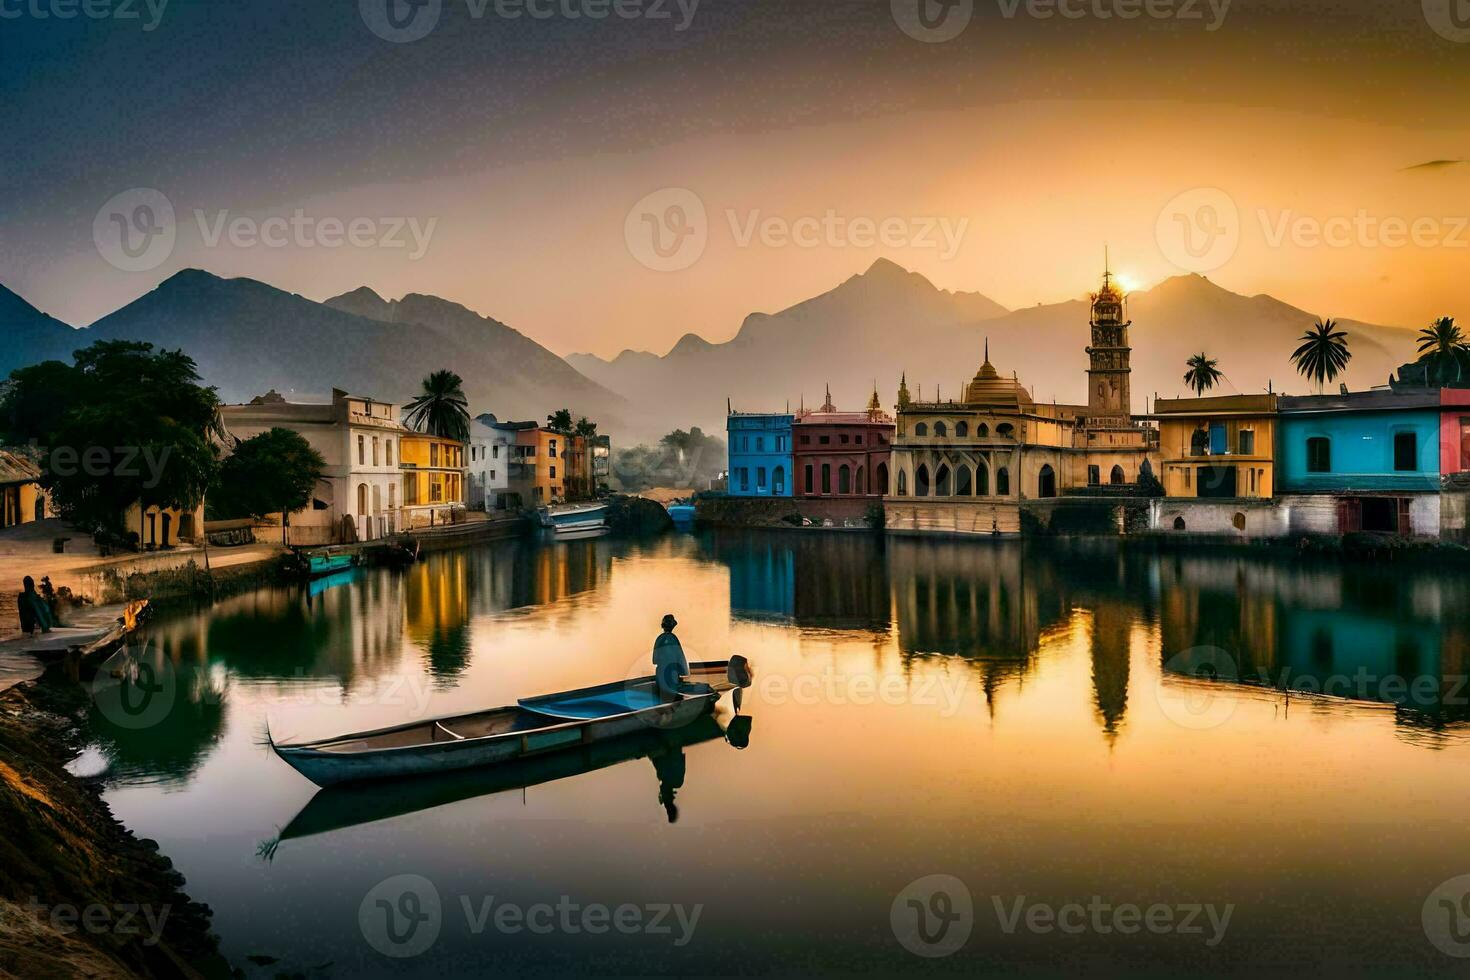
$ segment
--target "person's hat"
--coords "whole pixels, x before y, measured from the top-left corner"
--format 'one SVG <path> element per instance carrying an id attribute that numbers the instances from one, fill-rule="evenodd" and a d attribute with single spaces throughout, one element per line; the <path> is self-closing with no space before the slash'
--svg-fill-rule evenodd
<path id="1" fill-rule="evenodd" d="M 663 617 L 661 625 L 663 629 L 670 630 L 674 628 L 678 625 L 676 618 L 671 614 L 667 614 Z"/>

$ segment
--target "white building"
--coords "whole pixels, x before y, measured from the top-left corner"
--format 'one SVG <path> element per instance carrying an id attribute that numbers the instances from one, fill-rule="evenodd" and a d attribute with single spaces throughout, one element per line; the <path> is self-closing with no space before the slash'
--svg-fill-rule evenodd
<path id="1" fill-rule="evenodd" d="M 525 428 L 534 428 L 536 423 L 500 423 L 493 414 L 483 414 L 471 421 L 469 450 L 465 462 L 468 473 L 466 488 L 466 505 L 473 510 L 492 511 L 506 507 L 506 495 L 509 490 L 510 466 L 516 457 L 517 432 Z"/>
<path id="2" fill-rule="evenodd" d="M 297 432 L 323 457 L 326 465 L 310 506 L 290 516 L 290 542 L 295 545 L 336 544 L 352 538 L 369 541 L 397 531 L 394 516 L 401 506 L 402 474 L 399 465 L 399 440 L 407 430 L 398 420 L 398 407 L 392 403 L 352 395 L 334 388 L 331 403 L 291 403 L 273 391 L 245 405 L 224 406 L 220 412 L 230 435 L 243 440 L 277 427 Z"/>

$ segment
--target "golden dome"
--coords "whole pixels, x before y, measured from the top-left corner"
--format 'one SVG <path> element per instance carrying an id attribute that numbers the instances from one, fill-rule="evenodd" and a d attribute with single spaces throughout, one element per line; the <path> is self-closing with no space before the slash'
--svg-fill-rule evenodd
<path id="1" fill-rule="evenodd" d="M 985 360 L 974 378 L 965 388 L 964 401 L 967 405 L 998 409 L 1008 409 L 1018 411 L 1029 409 L 1035 403 L 1016 378 L 1003 378 L 989 360 L 987 340 Z"/>

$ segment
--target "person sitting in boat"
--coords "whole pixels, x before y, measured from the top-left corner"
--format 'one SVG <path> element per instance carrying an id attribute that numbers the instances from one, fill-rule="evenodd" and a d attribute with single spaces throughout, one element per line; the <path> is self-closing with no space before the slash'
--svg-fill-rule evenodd
<path id="1" fill-rule="evenodd" d="M 683 680 L 690 672 L 689 662 L 674 631 L 678 624 L 673 614 L 666 614 L 661 621 L 662 632 L 655 640 L 652 653 L 656 684 L 662 697 L 669 700 L 677 698 L 684 690 Z"/>

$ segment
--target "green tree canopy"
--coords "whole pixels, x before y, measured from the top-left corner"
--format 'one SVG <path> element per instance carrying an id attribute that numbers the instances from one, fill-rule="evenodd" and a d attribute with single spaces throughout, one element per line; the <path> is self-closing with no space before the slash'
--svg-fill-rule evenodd
<path id="1" fill-rule="evenodd" d="M 287 515 L 309 506 L 325 465 L 323 457 L 298 433 L 284 428 L 274 428 L 238 443 L 233 453 L 221 463 L 216 490 L 211 496 L 219 513 L 228 517 L 252 517 L 258 519 L 277 512 Z"/>
<path id="2" fill-rule="evenodd" d="M 73 354 L 74 364 L 48 362 L 13 372 L 0 403 L 0 413 L 12 441 L 37 443 L 43 450 L 43 481 L 61 513 L 83 525 L 120 530 L 125 511 L 134 504 L 191 509 L 201 502 L 216 473 L 218 461 L 212 436 L 220 432 L 216 390 L 201 385 L 195 362 L 180 351 L 155 351 L 151 344 L 127 341 L 100 341 Z"/>
<path id="3" fill-rule="evenodd" d="M 574 431 L 573 416 L 569 409 L 563 408 L 547 416 L 547 428 L 552 431 L 566 435 L 572 435 Z"/>
<path id="4" fill-rule="evenodd" d="M 405 421 L 410 428 L 443 438 L 464 442 L 469 440 L 470 426 L 468 400 L 462 389 L 463 379 L 452 371 L 440 369 L 423 379 L 421 394 L 404 407 L 406 412 Z"/>
<path id="5" fill-rule="evenodd" d="M 1430 381 L 1435 384 L 1445 385 L 1458 383 L 1470 374 L 1470 345 L 1453 317 L 1446 316 L 1439 319 L 1429 327 L 1419 332 L 1418 362 L 1426 365 Z"/>

